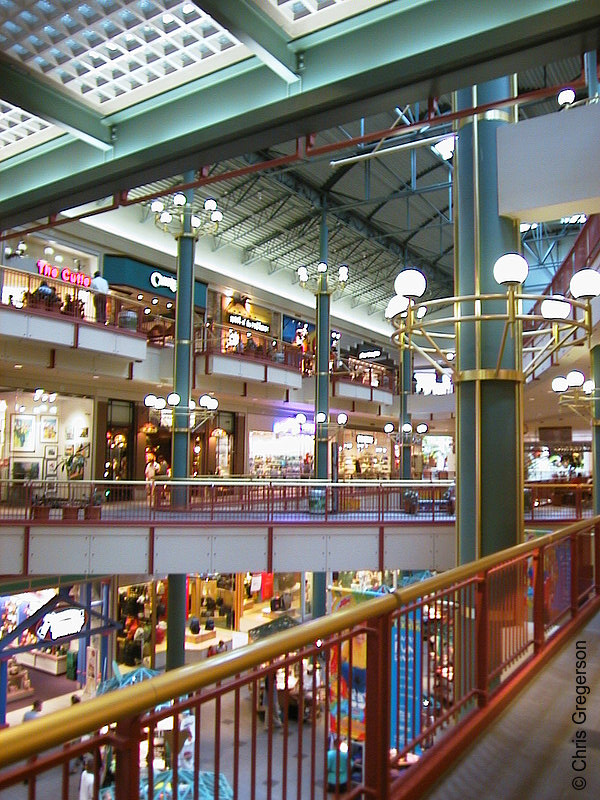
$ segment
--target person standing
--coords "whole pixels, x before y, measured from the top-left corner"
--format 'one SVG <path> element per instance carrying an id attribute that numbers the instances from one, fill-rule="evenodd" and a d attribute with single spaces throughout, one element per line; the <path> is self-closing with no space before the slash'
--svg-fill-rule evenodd
<path id="1" fill-rule="evenodd" d="M 94 796 L 94 780 L 93 763 L 92 759 L 88 757 L 85 761 L 85 768 L 81 775 L 79 793 L 79 800 L 93 800 Z"/>
<path id="2" fill-rule="evenodd" d="M 107 294 L 109 290 L 109 285 L 105 278 L 101 276 L 100 272 L 96 271 L 89 287 L 94 291 L 94 301 L 96 317 L 96 321 L 104 325 L 106 321 L 106 312 Z"/>

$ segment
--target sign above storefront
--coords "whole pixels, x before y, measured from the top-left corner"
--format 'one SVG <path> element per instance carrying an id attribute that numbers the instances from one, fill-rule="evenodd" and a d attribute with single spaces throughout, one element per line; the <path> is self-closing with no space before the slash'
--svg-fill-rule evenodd
<path id="1" fill-rule="evenodd" d="M 356 441 L 357 445 L 371 445 L 375 443 L 375 436 L 368 434 L 362 434 L 358 433 L 360 434 L 356 434 Z"/>
<path id="2" fill-rule="evenodd" d="M 299 422 L 297 418 L 287 418 L 282 420 L 278 420 L 273 423 L 273 433 L 277 435 L 297 436 L 301 434 L 306 435 L 314 435 L 315 431 L 315 426 L 314 422 Z"/>
<path id="3" fill-rule="evenodd" d="M 82 272 L 72 271 L 67 267 L 61 268 L 51 264 L 43 260 L 37 260 L 37 266 L 39 275 L 45 277 L 58 280 L 77 286 L 88 289 L 91 283 L 91 277 Z"/>
<path id="4" fill-rule="evenodd" d="M 373 349 L 371 350 L 367 350 L 359 352 L 358 358 L 361 360 L 365 360 L 379 358 L 382 354 L 380 349 Z"/>
<path id="5" fill-rule="evenodd" d="M 57 611 L 53 611 L 44 615 L 37 628 L 36 633 L 38 640 L 43 641 L 54 641 L 58 639 L 80 633 L 86 622 L 86 613 L 84 609 L 74 607 L 70 607 Z"/>
<path id="6" fill-rule="evenodd" d="M 270 333 L 270 325 L 256 319 L 252 319 L 244 317 L 240 314 L 229 314 L 228 320 L 230 324 L 242 327 L 251 330 L 258 331 L 262 333 Z"/>
<path id="7" fill-rule="evenodd" d="M 177 291 L 177 279 L 171 275 L 166 275 L 157 271 L 153 271 L 149 278 L 150 285 L 154 288 L 166 287 L 175 295 Z"/>

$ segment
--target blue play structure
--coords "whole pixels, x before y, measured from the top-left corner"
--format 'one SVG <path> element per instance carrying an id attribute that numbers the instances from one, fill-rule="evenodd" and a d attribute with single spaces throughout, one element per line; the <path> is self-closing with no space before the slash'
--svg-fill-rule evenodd
<path id="1" fill-rule="evenodd" d="M 154 789 L 152 797 L 148 797 L 148 785 L 145 779 L 140 780 L 140 800 L 170 800 L 173 796 L 172 786 L 173 776 L 172 770 L 163 771 L 154 775 Z M 178 770 L 178 800 L 191 800 L 194 796 L 194 773 L 189 770 Z M 215 800 L 215 774 L 211 772 L 201 772 L 198 775 L 199 800 Z M 218 781 L 218 800 L 233 800 L 233 791 L 224 775 L 220 774 Z M 100 800 L 114 800 L 114 787 L 109 787 L 101 790 L 100 795 Z"/>

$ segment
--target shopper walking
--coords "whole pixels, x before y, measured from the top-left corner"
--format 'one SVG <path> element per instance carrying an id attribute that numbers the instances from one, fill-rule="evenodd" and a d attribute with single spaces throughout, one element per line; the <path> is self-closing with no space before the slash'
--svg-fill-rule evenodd
<path id="1" fill-rule="evenodd" d="M 85 762 L 85 768 L 81 775 L 79 793 L 79 800 L 94 800 L 94 782 L 93 761 L 89 756 Z"/>
<path id="2" fill-rule="evenodd" d="M 100 272 L 96 271 L 89 287 L 94 291 L 94 301 L 96 317 L 96 321 L 104 325 L 106 321 L 106 312 L 107 294 L 109 290 L 109 285 L 105 278 L 101 276 Z"/>

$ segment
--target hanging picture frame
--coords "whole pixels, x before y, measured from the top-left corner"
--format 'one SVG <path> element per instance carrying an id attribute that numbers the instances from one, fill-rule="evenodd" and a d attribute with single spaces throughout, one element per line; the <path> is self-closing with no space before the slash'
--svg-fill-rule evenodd
<path id="1" fill-rule="evenodd" d="M 35 418 L 33 415 L 21 414 L 12 414 L 11 420 L 10 448 L 12 452 L 35 452 Z"/>
<path id="2" fill-rule="evenodd" d="M 54 443 L 58 442 L 58 416 L 41 415 L 40 420 L 40 443 Z"/>
<path id="3" fill-rule="evenodd" d="M 14 480 L 39 480 L 41 476 L 41 459 L 37 458 L 25 459 L 13 460 L 12 467 L 12 476 Z"/>
<path id="4" fill-rule="evenodd" d="M 58 464 L 58 459 L 44 459 L 44 478 L 50 480 L 57 480 Z"/>
<path id="5" fill-rule="evenodd" d="M 46 445 L 44 449 L 44 459 L 58 459 L 58 445 Z"/>

